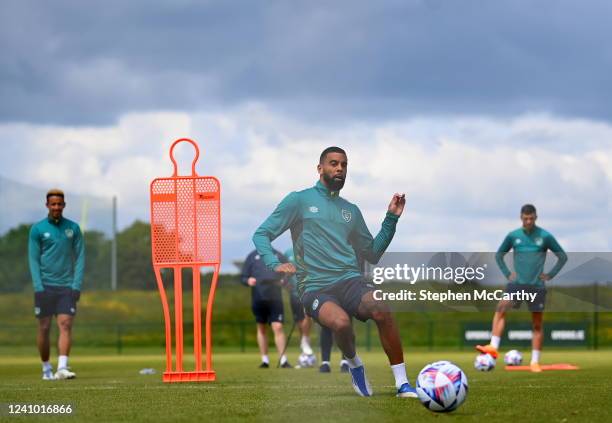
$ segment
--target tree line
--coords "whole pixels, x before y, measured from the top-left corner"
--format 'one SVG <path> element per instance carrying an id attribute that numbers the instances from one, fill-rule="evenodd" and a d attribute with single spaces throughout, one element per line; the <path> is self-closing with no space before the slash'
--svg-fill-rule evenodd
<path id="1" fill-rule="evenodd" d="M 118 288 L 123 289 L 157 289 L 151 260 L 150 225 L 144 222 L 137 221 L 117 234 L 117 246 Z M 28 261 L 28 240 L 31 224 L 23 224 L 10 230 L 0 237 L 0 292 L 20 292 L 26 290 L 33 290 Z M 101 232 L 95 231 L 86 231 L 84 235 L 86 254 L 86 262 L 83 286 L 83 290 L 100 289 L 110 289 L 111 279 L 111 245 L 112 241 Z M 172 277 L 171 272 L 166 271 L 163 278 L 168 281 Z M 184 280 L 190 281 L 191 277 L 185 273 Z M 185 282 L 185 289 L 190 284 Z"/>

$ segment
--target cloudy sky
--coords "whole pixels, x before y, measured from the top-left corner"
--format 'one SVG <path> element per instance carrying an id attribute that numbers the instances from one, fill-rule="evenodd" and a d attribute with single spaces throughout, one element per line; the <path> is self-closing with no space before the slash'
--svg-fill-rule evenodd
<path id="1" fill-rule="evenodd" d="M 218 176 L 222 182 L 225 269 L 251 250 L 250 234 L 287 192 L 311 186 L 317 178 L 315 166 L 322 148 L 339 144 L 349 152 L 349 179 L 342 195 L 360 205 L 372 231 L 376 232 L 393 191 L 407 193 L 407 209 L 390 249 L 395 251 L 494 250 L 507 232 L 517 226 L 519 205 L 531 201 L 539 208 L 540 224 L 553 232 L 568 251 L 609 251 L 612 246 L 611 202 L 612 186 L 612 56 L 610 20 L 612 3 L 605 1 L 552 1 L 418 0 L 376 2 L 260 1 L 107 1 L 102 3 L 8 0 L 0 2 L 0 110 L 1 176 L 39 187 L 62 186 L 67 192 L 119 198 L 119 228 L 128 226 L 136 219 L 148 220 L 148 184 L 153 178 L 171 174 L 167 151 L 174 138 L 194 137 L 203 149 L 198 172 Z M 179 158 L 190 162 L 188 147 L 178 150 Z M 289 241 L 283 237 L 277 245 L 283 249 Z"/>

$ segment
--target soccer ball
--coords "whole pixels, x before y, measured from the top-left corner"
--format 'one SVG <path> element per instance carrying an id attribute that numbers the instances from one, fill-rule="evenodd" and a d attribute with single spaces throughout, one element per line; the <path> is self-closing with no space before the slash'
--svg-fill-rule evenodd
<path id="1" fill-rule="evenodd" d="M 506 365 L 511 366 L 517 366 L 521 364 L 522 364 L 522 359 L 523 361 L 522 354 L 517 350 L 511 350 L 506 353 L 504 357 L 504 361 Z"/>
<path id="2" fill-rule="evenodd" d="M 314 354 L 310 354 L 310 355 L 302 353 L 299 357 L 298 360 L 299 366 L 302 368 L 313 367 L 316 363 L 316 357 Z"/>
<path id="3" fill-rule="evenodd" d="M 445 365 L 452 364 L 454 364 L 449 361 L 443 360 L 439 360 L 441 361 L 437 361 L 430 364 L 429 366 L 432 367 L 438 368 L 443 366 Z"/>
<path id="4" fill-rule="evenodd" d="M 482 371 L 489 371 L 493 370 L 496 364 L 496 360 L 489 354 L 481 354 L 476 357 L 474 364 L 475 369 Z"/>
<path id="5" fill-rule="evenodd" d="M 449 412 L 458 408 L 466 399 L 468 388 L 468 381 L 464 372 L 457 366 L 449 362 L 435 367 L 434 364 L 442 362 L 436 362 L 425 366 L 420 372 L 417 378 L 416 387 L 418 396 L 422 404 L 428 409 L 435 412 Z"/>

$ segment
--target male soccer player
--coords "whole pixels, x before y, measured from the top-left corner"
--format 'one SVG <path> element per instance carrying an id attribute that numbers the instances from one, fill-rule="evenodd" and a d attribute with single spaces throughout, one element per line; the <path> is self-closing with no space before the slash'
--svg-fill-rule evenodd
<path id="1" fill-rule="evenodd" d="M 72 342 L 71 332 L 82 285 L 85 260 L 84 241 L 78 224 L 63 217 L 63 211 L 65 207 L 64 194 L 61 190 L 53 189 L 46 194 L 47 217 L 32 226 L 29 235 L 29 263 L 34 289 L 35 315 L 38 319 L 37 345 L 42 362 L 43 380 L 72 379 L 77 375 L 67 366 Z M 53 314 L 55 315 L 59 331 L 58 348 L 59 356 L 57 370 L 54 375 L 50 361 L 50 328 Z"/>
<path id="2" fill-rule="evenodd" d="M 255 317 L 257 329 L 257 340 L 262 362 L 259 367 L 268 369 L 270 365 L 268 351 L 267 324 L 271 327 L 274 334 L 275 345 L 280 356 L 280 364 L 282 368 L 291 368 L 285 353 L 286 339 L 283 329 L 284 313 L 281 288 L 281 282 L 283 275 L 267 268 L 263 262 L 260 255 L 254 250 L 247 257 L 243 265 L 241 279 L 242 283 L 252 288 L 252 311 Z M 287 263 L 286 257 L 276 250 L 271 251 L 278 263 Z"/>
<path id="3" fill-rule="evenodd" d="M 300 348 L 303 355 L 306 356 L 306 363 L 308 367 L 312 366 L 316 361 L 310 343 L 310 332 L 312 324 L 312 319 L 308 316 L 305 315 L 303 305 L 297 293 L 297 279 L 294 274 L 290 274 L 288 278 L 288 287 L 290 291 L 290 303 L 294 321 L 298 327 L 300 332 Z M 289 262 L 295 264 L 295 259 L 293 249 L 289 247 L 284 254 Z"/>
<path id="4" fill-rule="evenodd" d="M 377 325 L 381 342 L 390 362 L 395 377 L 398 397 L 416 397 L 416 391 L 409 383 L 406 375 L 401 342 L 395 321 L 387 305 L 373 299 L 374 285 L 365 281 L 359 265 L 358 256 L 372 263 L 377 263 L 392 240 L 397 222 L 404 209 L 405 201 L 404 195 L 394 193 L 380 231 L 374 239 L 368 229 L 358 207 L 338 195 L 345 182 L 348 164 L 346 152 L 338 147 L 329 147 L 322 152 L 317 166 L 319 180 L 314 187 L 289 194 L 257 230 L 252 238 L 257 250 L 268 267 L 278 272 L 297 273 L 298 286 L 306 312 L 322 325 L 331 329 L 338 345 L 349 364 L 354 389 L 361 396 L 372 396 L 372 390 L 367 380 L 363 363 L 356 353 L 354 332 L 351 323 L 351 315 L 362 321 L 373 319 Z M 275 255 L 270 243 L 288 229 L 291 231 L 296 263 L 281 263 Z"/>
<path id="5" fill-rule="evenodd" d="M 546 296 L 546 283 L 556 276 L 567 261 L 567 255 L 552 234 L 536 225 L 537 215 L 536 208 L 529 203 L 521 207 L 520 217 L 522 221 L 522 227 L 513 231 L 508 234 L 497 251 L 496 258 L 498 266 L 509 282 L 506 289 L 507 293 L 527 292 L 536 294 L 534 301 L 526 303 L 532 315 L 532 352 L 530 366 L 532 372 L 542 372 L 541 367 L 539 363 L 543 337 L 543 314 Z M 489 345 L 477 345 L 476 349 L 480 352 L 490 354 L 493 358 L 497 358 L 500 341 L 504 329 L 506 312 L 513 307 L 518 309 L 523 301 L 503 301 L 499 303 L 493 319 L 491 340 Z M 558 261 L 548 273 L 543 273 L 547 250 L 553 251 Z M 510 270 L 504 260 L 504 256 L 513 249 L 514 271 Z"/>

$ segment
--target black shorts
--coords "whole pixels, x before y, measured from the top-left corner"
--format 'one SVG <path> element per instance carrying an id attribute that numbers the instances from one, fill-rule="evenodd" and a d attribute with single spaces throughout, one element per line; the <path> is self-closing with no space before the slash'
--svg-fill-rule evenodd
<path id="1" fill-rule="evenodd" d="M 321 307 L 325 302 L 330 301 L 338 305 L 346 311 L 349 316 L 355 317 L 359 320 L 364 321 L 368 320 L 358 316 L 358 309 L 363 295 L 369 292 L 374 291 L 375 287 L 372 283 L 368 282 L 361 277 L 357 277 L 335 283 L 327 287 L 317 291 L 304 293 L 302 300 L 306 313 L 318 322 L 318 314 Z"/>
<path id="2" fill-rule="evenodd" d="M 527 304 L 528 310 L 531 312 L 540 312 L 544 311 L 546 299 L 546 288 L 523 284 L 509 283 L 506 288 L 505 292 L 508 293 L 518 293 L 518 292 L 535 293 L 536 295 L 533 302 L 526 300 L 518 300 L 513 302 L 513 308 L 518 309 L 521 305 L 523 301 Z"/>
<path id="3" fill-rule="evenodd" d="M 273 322 L 278 322 L 282 323 L 284 320 L 284 311 L 283 304 L 281 300 L 257 300 L 252 303 L 252 311 L 255 317 L 256 323 L 265 323 L 269 324 Z"/>
<path id="4" fill-rule="evenodd" d="M 303 304 L 302 303 L 297 295 L 296 295 L 292 292 L 290 296 L 290 301 L 293 317 L 294 322 L 299 322 L 303 321 L 305 317 L 304 308 Z"/>
<path id="5" fill-rule="evenodd" d="M 45 286 L 43 292 L 35 296 L 35 307 L 34 309 L 36 318 L 41 318 L 60 314 L 64 314 L 74 316 L 77 310 L 76 302 L 73 300 L 72 289 L 68 287 L 49 286 Z"/>

